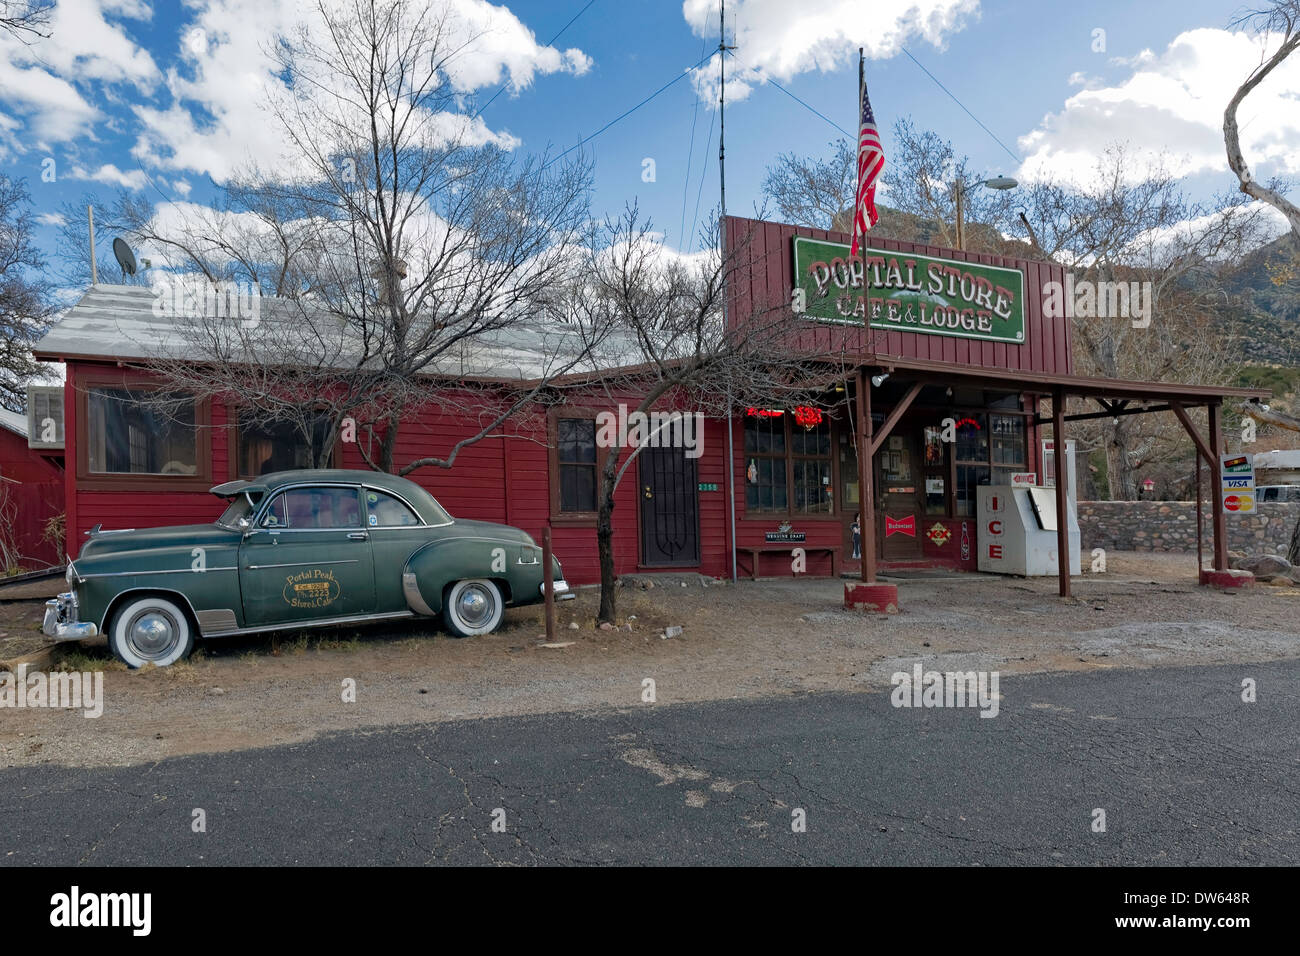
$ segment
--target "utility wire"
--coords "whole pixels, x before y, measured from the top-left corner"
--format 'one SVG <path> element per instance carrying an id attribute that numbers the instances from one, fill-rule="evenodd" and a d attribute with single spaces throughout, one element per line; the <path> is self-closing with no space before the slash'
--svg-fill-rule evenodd
<path id="1" fill-rule="evenodd" d="M 960 107 L 1005 151 L 1018 163 L 1023 160 L 1011 150 L 940 81 L 903 46 L 902 51 Z M 822 113 L 769 77 L 766 81 L 836 129 L 847 137 L 853 138 L 852 135 Z"/>
<path id="2" fill-rule="evenodd" d="M 580 17 L 597 1 L 595 0 L 589 0 L 584 7 L 576 14 L 553 36 L 546 42 L 545 46 L 549 47 Z M 494 94 L 474 115 L 471 119 L 476 119 L 507 88 L 508 84 L 503 84 Z"/>
<path id="3" fill-rule="evenodd" d="M 595 132 L 584 138 L 573 146 L 565 150 L 541 167 L 543 171 L 574 150 L 579 148 L 598 136 L 628 116 L 689 75 L 690 71 L 695 69 L 704 64 L 714 54 L 710 53 L 696 63 L 684 70 L 637 104 L 607 123 Z"/>
<path id="4" fill-rule="evenodd" d="M 766 81 L 836 129 L 851 140 L 856 139 L 854 135 L 845 130 L 816 109 L 769 77 L 767 77 Z"/>
<path id="5" fill-rule="evenodd" d="M 900 47 L 905 54 L 951 98 L 969 116 L 1010 156 L 1018 163 L 1023 161 L 1011 150 L 981 121 L 940 81 L 904 47 Z"/>
<path id="6" fill-rule="evenodd" d="M 687 163 L 685 165 L 686 174 L 684 183 L 681 207 L 681 216 L 679 226 L 679 243 L 685 242 L 685 233 L 684 224 L 685 212 L 689 191 L 689 181 L 691 177 L 691 166 L 693 159 L 693 147 L 698 117 L 699 97 L 692 93 L 693 107 L 690 141 Z M 701 56 L 705 51 L 706 39 L 702 41 Z"/>
<path id="7" fill-rule="evenodd" d="M 693 252 L 699 213 L 702 191 L 706 176 L 714 122 L 717 116 L 717 111 L 712 111 L 710 115 L 710 124 L 705 148 L 703 154 L 704 159 L 693 217 L 690 245 L 687 252 Z"/>

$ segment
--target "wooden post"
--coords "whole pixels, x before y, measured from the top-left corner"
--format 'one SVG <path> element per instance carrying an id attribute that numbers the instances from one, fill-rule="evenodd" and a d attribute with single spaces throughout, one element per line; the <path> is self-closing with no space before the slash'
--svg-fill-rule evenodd
<path id="1" fill-rule="evenodd" d="M 552 530 L 548 524 L 543 531 L 544 597 L 546 639 L 547 643 L 554 643 L 556 639 L 556 630 L 552 541 Z"/>
<path id="2" fill-rule="evenodd" d="M 1202 496 L 1202 464 L 1203 458 L 1198 450 L 1195 459 L 1196 513 L 1197 535 L 1197 562 L 1198 580 L 1201 579 L 1203 568 L 1203 519 Z"/>
<path id="3" fill-rule="evenodd" d="M 95 240 L 95 233 L 93 215 L 93 205 L 89 205 L 88 210 L 89 240 L 90 260 L 92 285 L 98 285 Z"/>
<path id="4" fill-rule="evenodd" d="M 964 210 L 963 206 L 964 194 L 964 185 L 959 181 L 956 186 L 956 245 L 958 250 L 964 250 Z"/>
<path id="5" fill-rule="evenodd" d="M 1055 500 L 1057 516 L 1057 539 L 1059 594 L 1063 597 L 1071 597 L 1069 533 L 1068 516 L 1066 454 L 1064 428 L 1064 411 L 1065 397 L 1062 389 L 1058 388 L 1053 391 L 1053 433 L 1055 468 Z"/>
<path id="6" fill-rule="evenodd" d="M 1227 569 L 1227 549 L 1225 513 L 1223 509 L 1221 464 L 1220 459 L 1224 452 L 1224 439 L 1222 431 L 1222 412 L 1220 403 L 1216 402 L 1209 405 L 1208 411 L 1209 415 L 1210 464 L 1211 482 L 1210 494 L 1213 504 L 1212 518 L 1213 536 L 1213 563 L 1215 571 L 1223 571 Z"/>
<path id="7" fill-rule="evenodd" d="M 862 582 L 867 583 L 876 583 L 876 527 L 874 509 L 871 398 L 870 393 L 871 383 L 867 368 L 861 367 L 858 374 L 857 393 L 859 491 L 860 531 L 862 558 L 860 565 Z"/>

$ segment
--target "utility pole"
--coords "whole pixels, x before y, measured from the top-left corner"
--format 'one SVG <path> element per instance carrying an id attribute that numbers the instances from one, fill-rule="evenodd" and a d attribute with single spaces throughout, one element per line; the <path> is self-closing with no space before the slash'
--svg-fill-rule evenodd
<path id="1" fill-rule="evenodd" d="M 725 42 L 725 0 L 720 0 L 720 38 L 718 47 L 720 63 L 720 132 L 719 158 L 720 180 L 720 228 L 719 233 L 720 253 L 724 258 L 728 255 L 726 231 L 725 171 L 725 56 L 734 46 L 728 47 Z M 731 552 L 731 579 L 734 584 L 738 577 L 736 542 L 736 498 L 733 424 L 734 416 L 731 406 L 731 392 L 728 386 L 727 403 L 727 453 L 729 540 Z M 727 320 L 727 304 L 726 275 L 724 270 L 723 308 L 724 326 Z"/>
<path id="2" fill-rule="evenodd" d="M 725 44 L 725 0 L 720 0 L 719 6 L 720 40 L 718 48 L 720 56 L 720 104 L 719 119 L 720 141 L 719 155 L 720 177 L 720 206 L 721 216 L 725 218 L 726 214 L 725 189 L 725 55 L 736 47 Z"/>
<path id="3" fill-rule="evenodd" d="M 95 235 L 93 215 L 93 205 L 89 205 L 88 210 L 89 240 L 91 275 L 92 275 L 92 285 L 96 285 L 98 281 L 97 276 L 97 269 L 95 245 Z"/>

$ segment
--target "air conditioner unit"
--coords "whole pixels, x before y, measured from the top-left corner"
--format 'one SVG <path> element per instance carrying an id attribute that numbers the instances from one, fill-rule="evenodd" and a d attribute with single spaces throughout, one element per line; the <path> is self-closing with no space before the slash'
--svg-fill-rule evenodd
<path id="1" fill-rule="evenodd" d="M 64 413 L 64 386 L 37 386 L 29 385 L 27 389 L 28 443 L 30 448 L 42 450 L 61 450 L 65 448 Z"/>

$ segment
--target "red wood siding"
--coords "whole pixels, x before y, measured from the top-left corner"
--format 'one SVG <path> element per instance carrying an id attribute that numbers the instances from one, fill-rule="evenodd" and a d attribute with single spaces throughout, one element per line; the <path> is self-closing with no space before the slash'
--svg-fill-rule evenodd
<path id="1" fill-rule="evenodd" d="M 546 420 L 542 415 L 517 421 L 518 435 L 489 438 L 461 449 L 452 468 L 424 467 L 407 476 L 435 496 L 454 517 L 512 524 L 539 539 L 550 520 L 549 454 Z M 205 492 L 170 492 L 161 480 L 156 491 L 94 491 L 77 488 L 71 474 L 68 479 L 69 545 L 75 554 L 84 540 L 84 532 L 100 522 L 107 528 L 146 527 L 210 522 L 219 515 L 225 504 Z M 718 577 L 729 573 L 725 461 L 726 422 L 719 419 L 705 422 L 703 455 L 697 460 L 698 481 L 718 483 L 719 492 L 700 492 L 701 571 Z M 399 466 L 422 457 L 447 455 L 458 440 L 478 433 L 479 421 L 429 408 L 411 413 L 402 423 L 394 455 Z M 632 463 L 615 493 L 614 540 L 616 574 L 634 573 L 640 568 L 640 527 L 637 465 Z M 570 583 L 583 584 L 599 581 L 595 526 L 556 523 L 552 530 L 554 547 Z M 214 404 L 211 427 L 198 440 L 211 442 L 214 484 L 227 480 L 231 451 L 227 409 Z M 96 367 L 89 363 L 68 363 L 68 436 L 75 435 L 75 404 L 70 399 L 80 369 Z M 617 409 L 607 394 L 596 393 L 571 397 L 571 404 L 589 409 Z M 356 444 L 341 445 L 340 467 L 362 469 L 368 468 Z M 614 396 L 634 408 L 638 397 Z M 67 455 L 75 454 L 70 440 Z"/>
<path id="2" fill-rule="evenodd" d="M 19 551 L 23 567 L 29 569 L 62 563 L 62 553 L 58 544 L 42 540 L 46 522 L 64 510 L 64 481 L 62 470 L 28 446 L 27 438 L 0 427 L 0 477 L 7 479 L 0 483 L 0 501 L 4 502 L 5 512 L 0 519 L 9 523 L 7 530 Z"/>
<path id="3" fill-rule="evenodd" d="M 1025 274 L 1025 344 L 1013 345 L 922 333 L 821 325 L 812 334 L 817 345 L 833 356 L 846 348 L 867 360 L 893 357 L 945 362 L 957 365 L 1063 374 L 1074 374 L 1068 321 L 1042 316 L 1043 284 L 1048 281 L 1064 282 L 1064 267 L 1055 264 L 960 251 L 888 239 L 871 239 L 872 246 L 891 251 L 940 257 L 1019 270 Z M 727 248 L 736 251 L 739 272 L 731 287 L 730 314 L 737 322 L 758 313 L 789 309 L 790 290 L 793 286 L 793 236 L 848 244 L 851 237 L 847 234 L 728 216 L 725 225 Z"/>

